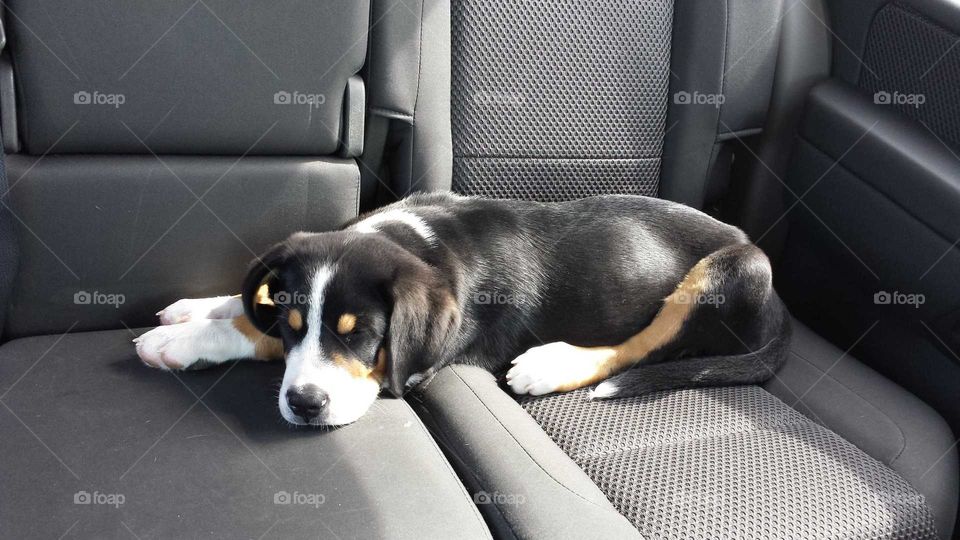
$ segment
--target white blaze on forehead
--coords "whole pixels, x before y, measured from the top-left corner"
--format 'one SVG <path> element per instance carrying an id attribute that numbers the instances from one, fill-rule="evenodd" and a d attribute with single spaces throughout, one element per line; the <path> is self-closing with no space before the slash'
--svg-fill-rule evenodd
<path id="1" fill-rule="evenodd" d="M 310 279 L 309 299 L 306 318 L 307 332 L 303 339 L 288 352 L 286 360 L 286 367 L 280 392 L 280 406 L 282 414 L 289 419 L 291 414 L 286 400 L 286 393 L 289 389 L 301 386 L 315 376 L 315 372 L 319 370 L 319 361 L 321 357 L 320 338 L 322 327 L 322 315 L 325 293 L 336 269 L 335 265 L 320 266 Z"/>
<path id="2" fill-rule="evenodd" d="M 319 342 L 322 325 L 322 313 L 326 290 L 336 270 L 336 265 L 331 265 L 319 267 L 311 279 L 309 294 L 309 304 L 307 307 L 307 316 L 306 318 L 307 330 L 305 337 L 301 343 L 314 348 L 309 352 L 319 353 Z"/>
<path id="3" fill-rule="evenodd" d="M 423 239 L 429 243 L 433 243 L 435 238 L 434 233 L 424 219 L 407 210 L 401 209 L 393 209 L 375 214 L 357 223 L 350 228 L 362 233 L 374 233 L 379 231 L 378 227 L 382 224 L 390 222 L 401 223 L 411 228 Z"/>
<path id="4" fill-rule="evenodd" d="M 336 265 L 319 267 L 310 280 L 309 303 L 305 320 L 307 327 L 303 340 L 289 351 L 286 361 L 286 368 L 280 391 L 279 406 L 283 417 L 292 423 L 303 423 L 293 413 L 288 404 L 286 394 L 291 389 L 295 390 L 309 384 L 318 388 L 328 396 L 328 404 L 322 418 L 318 421 L 328 425 L 337 425 L 349 423 L 357 419 L 368 409 L 379 393 L 380 384 L 371 378 L 358 378 L 342 367 L 338 366 L 327 357 L 320 345 L 321 333 L 327 330 L 323 325 L 322 318 L 325 299 L 329 285 L 336 271 Z"/>

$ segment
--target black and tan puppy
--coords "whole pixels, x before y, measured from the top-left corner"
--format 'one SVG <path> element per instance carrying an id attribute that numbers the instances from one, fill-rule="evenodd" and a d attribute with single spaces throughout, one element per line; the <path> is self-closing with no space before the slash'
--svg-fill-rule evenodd
<path id="1" fill-rule="evenodd" d="M 496 372 L 513 364 L 505 377 L 514 393 L 538 395 L 599 384 L 591 394 L 596 398 L 620 397 L 679 387 L 756 383 L 771 377 L 782 361 L 789 331 L 788 314 L 772 287 L 770 265 L 764 254 L 738 229 L 685 206 L 658 199 L 635 196 L 605 196 L 558 204 L 480 199 L 441 193 L 412 197 L 361 217 L 337 232 L 295 234 L 253 263 L 240 296 L 181 300 L 159 313 L 163 325 L 137 338 L 137 352 L 145 363 L 159 368 L 180 369 L 244 358 L 287 361 L 278 404 L 284 419 L 296 424 L 335 425 L 353 422 L 367 410 L 383 387 L 398 397 L 449 363 L 470 363 Z"/>

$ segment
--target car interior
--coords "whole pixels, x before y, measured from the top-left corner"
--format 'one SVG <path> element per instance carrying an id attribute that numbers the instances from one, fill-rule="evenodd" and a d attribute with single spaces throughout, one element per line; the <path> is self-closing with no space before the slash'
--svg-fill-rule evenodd
<path id="1" fill-rule="evenodd" d="M 0 125 L 4 150 L 0 195 L 0 538 L 953 538 L 957 520 L 960 352 L 960 3 L 955 0 L 293 0 L 272 3 L 243 0 L 118 1 L 5 0 L 0 15 Z M 520 399 L 505 386 L 502 373 L 453 364 L 401 400 L 384 394 L 359 422 L 334 429 L 294 428 L 281 419 L 276 403 L 283 363 L 232 363 L 205 370 L 160 373 L 141 365 L 130 340 L 157 324 L 156 311 L 179 299 L 236 294 L 251 260 L 294 231 L 333 231 L 360 214 L 421 191 L 557 202 L 604 194 L 638 194 L 681 202 L 743 229 L 774 263 L 774 285 L 795 319 L 784 367 L 763 385 L 686 389 L 612 400 L 590 401 L 585 390 Z"/>

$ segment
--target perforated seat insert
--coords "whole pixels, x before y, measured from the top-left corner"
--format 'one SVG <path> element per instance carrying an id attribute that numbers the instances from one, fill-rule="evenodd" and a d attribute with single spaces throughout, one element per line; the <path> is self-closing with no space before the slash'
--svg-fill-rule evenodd
<path id="1" fill-rule="evenodd" d="M 607 0 L 553 3 L 470 0 L 452 4 L 452 112 L 455 191 L 494 197 L 559 201 L 606 193 L 656 194 L 667 111 L 673 0 L 648 0 L 624 3 Z"/>
<path id="2" fill-rule="evenodd" d="M 588 401 L 586 391 L 524 399 L 522 404 L 552 438 L 600 487 L 614 506 L 636 526 L 646 538 L 936 538 L 932 518 L 922 496 L 893 471 L 831 431 L 814 422 L 757 386 L 684 390 L 611 401 Z"/>

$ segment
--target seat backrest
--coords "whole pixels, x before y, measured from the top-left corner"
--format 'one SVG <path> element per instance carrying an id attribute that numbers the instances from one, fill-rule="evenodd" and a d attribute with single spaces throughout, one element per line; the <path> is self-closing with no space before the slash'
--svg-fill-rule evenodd
<path id="1" fill-rule="evenodd" d="M 643 0 L 625 3 L 609 0 L 526 2 L 521 3 L 498 0 L 453 0 L 450 7 L 450 85 L 452 174 L 449 181 L 418 186 L 429 189 L 450 188 L 464 194 L 558 201 L 605 193 L 658 195 L 701 208 L 708 197 L 708 183 L 725 180 L 730 164 L 728 145 L 739 138 L 757 135 L 763 127 L 774 78 L 782 1 L 740 0 Z M 409 171 L 393 170 L 400 196 L 413 181 L 401 179 Z M 437 55 L 422 62 L 448 61 Z"/>
<path id="2" fill-rule="evenodd" d="M 323 230 L 338 226 L 357 213 L 359 184 L 358 154 L 363 128 L 363 84 L 357 76 L 365 62 L 370 6 L 368 1 L 304 0 L 277 4 L 252 1 L 167 2 L 110 0 L 89 5 L 57 0 L 42 3 L 15 0 L 5 3 L 6 46 L 0 68 L 0 88 L 10 190 L 6 200 L 20 249 L 19 269 L 12 291 L 4 337 L 154 324 L 153 312 L 177 298 L 235 293 L 249 262 L 272 243 L 297 230 Z M 4 68 L 14 66 L 9 83 Z"/>
<path id="3" fill-rule="evenodd" d="M 456 0 L 451 7 L 452 59 L 453 187 L 457 192 L 504 198 L 562 200 L 604 193 L 656 194 L 666 120 L 673 7 L 673 0 L 552 2 L 506 2 L 498 0 Z"/>

